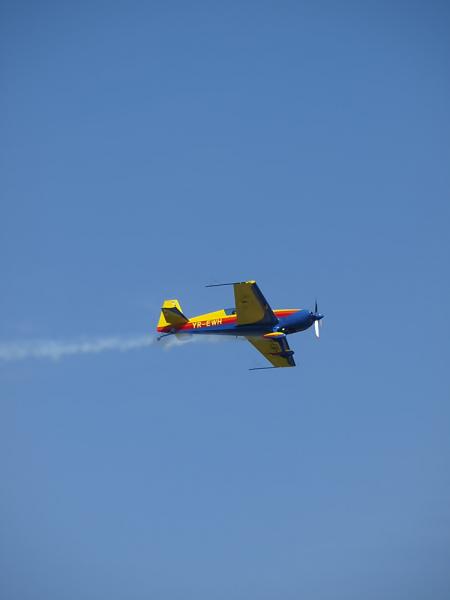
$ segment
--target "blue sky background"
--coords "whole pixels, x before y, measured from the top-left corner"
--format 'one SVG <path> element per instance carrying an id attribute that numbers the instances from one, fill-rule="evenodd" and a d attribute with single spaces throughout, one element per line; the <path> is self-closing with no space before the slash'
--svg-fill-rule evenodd
<path id="1" fill-rule="evenodd" d="M 274 308 L 312 307 L 316 295 L 326 316 L 319 344 L 311 331 L 289 338 L 299 366 L 291 370 L 248 372 L 265 362 L 247 342 L 193 343 L 166 351 L 156 345 L 133 352 L 0 362 L 0 597 L 10 600 L 186 599 L 446 599 L 450 596 L 449 274 L 450 104 L 449 4 L 438 2 L 366 2 L 90 3 L 2 2 L 0 23 L 1 85 L 0 341 L 7 344 L 40 339 L 69 341 L 114 335 L 152 335 L 163 298 L 177 297 L 188 316 L 233 304 L 231 288 L 204 289 L 206 283 L 255 278 Z"/>

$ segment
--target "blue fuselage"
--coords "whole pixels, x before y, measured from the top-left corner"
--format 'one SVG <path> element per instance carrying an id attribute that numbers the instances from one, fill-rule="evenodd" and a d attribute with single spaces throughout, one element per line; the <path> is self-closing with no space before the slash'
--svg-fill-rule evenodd
<path id="1" fill-rule="evenodd" d="M 278 324 L 272 325 L 259 324 L 253 325 L 239 325 L 235 323 L 225 323 L 218 325 L 204 326 L 192 329 L 184 330 L 178 330 L 177 333 L 196 334 L 213 334 L 239 336 L 257 336 L 279 331 L 287 335 L 305 330 L 312 326 L 317 318 L 313 313 L 305 309 L 300 309 L 286 316 L 277 316 L 278 320 Z M 275 314 L 279 311 L 274 310 Z"/>

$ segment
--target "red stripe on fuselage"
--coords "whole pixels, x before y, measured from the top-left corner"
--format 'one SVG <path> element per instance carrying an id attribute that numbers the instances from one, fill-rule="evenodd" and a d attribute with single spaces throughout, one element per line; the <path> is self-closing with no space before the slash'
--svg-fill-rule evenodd
<path id="1" fill-rule="evenodd" d="M 273 311 L 276 316 L 279 317 L 285 317 L 295 313 L 299 311 L 301 309 L 284 309 L 282 310 L 275 310 Z"/>

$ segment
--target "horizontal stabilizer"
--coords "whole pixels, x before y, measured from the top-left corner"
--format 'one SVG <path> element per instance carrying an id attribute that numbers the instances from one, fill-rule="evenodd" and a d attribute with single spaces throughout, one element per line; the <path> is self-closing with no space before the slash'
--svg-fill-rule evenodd
<path id="1" fill-rule="evenodd" d="M 180 326 L 188 322 L 188 320 L 182 312 L 176 307 L 170 308 L 163 307 L 161 310 L 167 322 L 172 325 L 176 326 Z"/>
<path id="2" fill-rule="evenodd" d="M 170 326 L 174 328 L 178 328 L 182 326 L 190 320 L 183 314 L 179 301 L 175 299 L 173 300 L 165 300 L 161 309 L 160 318 L 158 324 L 158 330 L 162 330 L 162 329 Z"/>

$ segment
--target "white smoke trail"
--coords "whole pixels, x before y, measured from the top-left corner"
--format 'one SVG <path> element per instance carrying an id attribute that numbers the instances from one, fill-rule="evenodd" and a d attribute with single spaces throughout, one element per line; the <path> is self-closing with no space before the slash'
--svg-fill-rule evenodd
<path id="1" fill-rule="evenodd" d="M 0 360 L 7 361 L 18 361 L 31 358 L 48 358 L 57 360 L 66 356 L 85 354 L 96 354 L 108 351 L 117 351 L 126 352 L 130 350 L 147 347 L 155 343 L 155 338 L 151 336 L 136 336 L 132 337 L 116 336 L 111 336 L 78 341 L 33 340 L 28 340 L 0 343 Z"/>
<path id="2" fill-rule="evenodd" d="M 229 336 L 209 334 L 179 334 L 177 335 L 172 335 L 165 337 L 160 340 L 160 343 L 165 350 L 169 350 L 175 347 L 183 346 L 188 343 L 217 343 L 230 341 L 234 341 L 237 339 L 233 336 Z"/>
<path id="3" fill-rule="evenodd" d="M 245 337 L 215 334 L 182 334 L 180 335 L 172 335 L 162 339 L 160 343 L 164 348 L 164 350 L 170 350 L 176 347 L 183 346 L 188 343 L 212 344 L 236 342 L 246 341 Z"/>
<path id="4" fill-rule="evenodd" d="M 152 335 L 144 336 L 111 336 L 72 341 L 52 340 L 26 340 L 6 342 L 0 342 L 0 361 L 19 361 L 33 358 L 58 360 L 68 356 L 87 354 L 98 354 L 107 351 L 116 351 L 125 352 L 151 346 L 156 343 L 156 337 Z M 159 343 L 165 351 L 192 342 L 196 343 L 200 342 L 215 343 L 223 341 L 234 341 L 234 337 L 214 335 L 182 335 L 178 336 L 172 335 L 162 339 Z"/>

